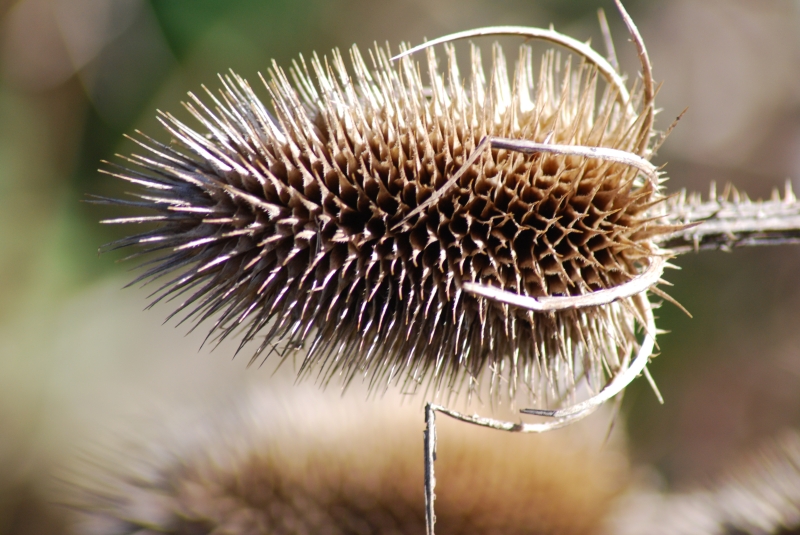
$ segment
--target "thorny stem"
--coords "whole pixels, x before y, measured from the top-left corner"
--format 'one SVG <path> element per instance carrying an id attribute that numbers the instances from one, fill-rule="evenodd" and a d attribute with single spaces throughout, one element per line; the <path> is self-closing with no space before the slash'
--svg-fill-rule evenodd
<path id="1" fill-rule="evenodd" d="M 770 199 L 765 201 L 753 201 L 729 185 L 718 196 L 712 183 L 708 201 L 703 202 L 698 194 L 687 195 L 684 190 L 666 205 L 665 218 L 668 223 L 679 225 L 698 225 L 661 237 L 658 245 L 676 254 L 704 250 L 730 250 L 737 247 L 800 243 L 800 205 L 787 180 L 783 199 L 775 189 Z"/>

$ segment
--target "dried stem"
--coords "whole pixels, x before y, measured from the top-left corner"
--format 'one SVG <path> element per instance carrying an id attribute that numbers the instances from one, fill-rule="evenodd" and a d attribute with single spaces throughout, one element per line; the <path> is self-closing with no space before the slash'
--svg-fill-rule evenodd
<path id="1" fill-rule="evenodd" d="M 434 526 L 436 519 L 434 510 L 435 490 L 435 485 L 434 462 L 436 458 L 436 444 L 435 411 L 440 407 L 427 403 L 425 409 L 425 413 L 426 429 L 424 433 L 424 439 L 425 461 L 424 466 L 425 488 L 426 524 L 426 531 L 427 535 L 434 535 Z"/>
<path id="2" fill-rule="evenodd" d="M 678 225 L 695 225 L 660 238 L 659 245 L 676 254 L 704 250 L 730 250 L 737 247 L 800 243 L 800 205 L 787 181 L 783 198 L 776 189 L 768 201 L 753 201 L 728 184 L 719 197 L 713 184 L 707 201 L 703 201 L 698 194 L 686 195 L 685 190 L 667 203 L 665 218 L 671 223 Z"/>

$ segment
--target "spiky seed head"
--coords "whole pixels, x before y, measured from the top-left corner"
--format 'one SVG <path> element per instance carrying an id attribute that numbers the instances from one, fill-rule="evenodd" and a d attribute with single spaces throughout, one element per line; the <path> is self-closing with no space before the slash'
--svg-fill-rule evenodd
<path id="1" fill-rule="evenodd" d="M 399 384 L 409 392 L 421 385 L 448 392 L 477 388 L 487 373 L 492 391 L 506 390 L 513 398 L 519 389 L 539 405 L 572 396 L 583 380 L 596 390 L 626 365 L 639 347 L 636 333 L 651 305 L 640 295 L 597 306 L 536 313 L 463 291 L 466 281 L 534 298 L 587 295 L 632 281 L 660 253 L 651 239 L 660 232 L 651 207 L 661 199 L 657 180 L 645 180 L 637 167 L 614 159 L 564 153 L 526 153 L 494 148 L 473 154 L 486 135 L 556 145 L 609 148 L 649 157 L 653 102 L 642 103 L 644 91 L 638 84 L 628 97 L 624 87 L 606 81 L 591 62 L 563 60 L 553 50 L 545 53 L 536 73 L 531 48 L 522 45 L 512 72 L 500 47 L 494 45 L 489 73 L 484 70 L 479 49 L 472 46 L 469 76 L 461 79 L 453 47 L 447 47 L 443 64 L 430 48 L 423 66 L 410 57 L 393 62 L 387 49 L 374 48 L 367 59 L 353 46 L 348 63 L 337 50 L 328 58 L 299 59 L 287 73 L 274 63 L 265 86 L 271 100 L 271 112 L 241 76 L 221 76 L 222 90 L 202 100 L 193 95 L 186 106 L 202 127 L 197 131 L 167 113 L 159 118 L 173 140 L 167 145 L 143 136 L 138 141 L 147 154 L 131 156 L 126 165 L 105 172 L 142 187 L 135 201 L 111 201 L 155 211 L 155 215 L 113 219 L 110 223 L 157 223 L 156 228 L 112 243 L 108 248 L 135 246 L 140 253 L 161 253 L 136 281 L 165 279 L 155 300 L 181 298 L 175 314 L 212 324 L 210 336 L 220 340 L 240 329 L 242 346 L 254 342 L 254 360 L 275 351 L 284 356 L 304 346 L 303 371 L 317 369 L 324 384 L 338 374 L 346 383 L 360 374 L 376 386 Z M 447 182 L 461 170 L 460 178 L 450 187 Z"/>

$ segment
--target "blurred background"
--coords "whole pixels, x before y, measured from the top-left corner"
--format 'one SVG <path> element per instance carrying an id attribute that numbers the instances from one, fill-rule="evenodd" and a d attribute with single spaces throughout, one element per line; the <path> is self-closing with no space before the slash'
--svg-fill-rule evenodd
<path id="1" fill-rule="evenodd" d="M 548 25 L 602 48 L 596 10 L 605 7 L 624 70 L 633 75 L 639 67 L 612 1 L 427 0 L 0 0 L 0 457 L 0 533 L 57 533 L 61 512 L 42 508 L 52 473 L 98 434 L 147 418 L 150 407 L 174 411 L 231 397 L 250 384 L 270 383 L 271 366 L 246 368 L 247 358 L 230 359 L 231 349 L 199 350 L 202 335 L 183 336 L 188 327 L 160 326 L 168 308 L 145 312 L 147 289 L 121 289 L 132 276 L 117 254 L 98 256 L 97 247 L 131 230 L 98 225 L 108 209 L 82 202 L 87 194 L 120 196 L 125 186 L 97 172 L 101 160 L 136 150 L 122 135 L 139 129 L 165 142 L 168 138 L 154 118 L 157 108 L 185 117 L 180 105 L 187 92 L 217 87 L 217 74 L 232 69 L 257 84 L 257 73 L 267 71 L 272 59 L 285 67 L 298 56 L 357 44 L 364 50 L 377 43 L 419 42 L 451 32 L 486 25 Z M 660 328 L 671 331 L 659 338 L 660 354 L 650 367 L 667 403 L 661 407 L 643 379 L 628 389 L 622 408 L 634 464 L 646 468 L 651 480 L 665 489 L 686 489 L 713 476 L 731 459 L 784 428 L 800 425 L 800 246 L 685 255 L 675 261 L 683 270 L 668 272 L 672 295 L 695 316 L 691 320 L 669 303 L 658 311 Z M 731 182 L 757 198 L 789 180 L 800 190 L 800 3 L 796 0 L 631 0 L 626 3 L 649 48 L 657 80 L 665 82 L 658 95 L 658 128 L 664 130 L 687 105 L 689 110 L 654 161 L 667 164 L 668 188 L 708 191 L 709 182 Z"/>

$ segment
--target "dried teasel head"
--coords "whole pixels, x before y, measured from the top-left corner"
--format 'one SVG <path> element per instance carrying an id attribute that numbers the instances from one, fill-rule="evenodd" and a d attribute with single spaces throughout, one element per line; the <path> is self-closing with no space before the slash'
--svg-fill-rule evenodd
<path id="1" fill-rule="evenodd" d="M 334 399 L 309 386 L 288 386 L 264 392 L 227 410 L 212 410 L 188 425 L 186 414 L 171 416 L 158 433 L 151 429 L 123 444 L 113 441 L 110 451 L 101 450 L 86 463 L 76 464 L 62 491 L 66 502 L 79 512 L 77 533 L 88 535 L 172 533 L 249 535 L 267 533 L 320 534 L 342 535 L 364 533 L 418 534 L 424 532 L 424 514 L 419 506 L 422 469 L 418 460 L 418 410 L 412 406 L 401 407 L 394 398 L 366 405 L 356 398 Z M 508 434 L 487 434 L 470 426 L 459 426 L 442 439 L 441 450 L 447 452 L 438 463 L 442 494 L 438 501 L 439 535 L 468 532 L 479 534 L 521 534 L 537 533 L 582 534 L 595 533 L 628 481 L 628 471 L 622 446 L 615 441 L 601 449 L 602 426 L 595 426 L 596 433 L 577 425 L 563 434 L 550 434 L 531 444 Z"/>
<path id="2" fill-rule="evenodd" d="M 583 385 L 600 394 L 589 405 L 612 396 L 644 368 L 653 348 L 655 326 L 646 293 L 659 279 L 666 255 L 653 239 L 670 229 L 659 223 L 660 176 L 649 160 L 653 147 L 653 82 L 644 46 L 633 23 L 622 9 L 643 63 L 642 81 L 629 90 L 612 64 L 586 45 L 549 29 L 487 28 L 443 39 L 509 33 L 552 41 L 572 52 L 566 61 L 550 50 L 535 68 L 531 49 L 522 45 L 511 70 L 500 46 L 493 46 L 488 72 L 477 47 L 471 49 L 470 72 L 462 79 L 452 46 L 441 60 L 429 47 L 421 64 L 409 53 L 394 61 L 389 50 L 375 47 L 366 58 L 353 46 L 348 61 L 336 50 L 327 58 L 299 59 L 287 73 L 274 64 L 264 84 L 271 100 L 270 111 L 244 79 L 233 74 L 221 78 L 223 90 L 185 105 L 201 125 L 198 131 L 166 113 L 159 118 L 174 140 L 168 145 L 142 135 L 137 143 L 147 152 L 105 172 L 141 187 L 134 201 L 110 200 L 155 214 L 111 219 L 106 223 L 156 223 L 157 227 L 110 244 L 107 248 L 136 247 L 139 254 L 159 253 L 136 282 L 164 278 L 155 300 L 181 299 L 174 314 L 212 324 L 210 336 L 220 340 L 240 330 L 242 346 L 254 344 L 254 360 L 274 352 L 286 356 L 304 347 L 303 373 L 316 369 L 325 383 L 338 374 L 346 382 L 363 375 L 376 389 L 397 384 L 411 392 L 421 385 L 441 392 L 473 391 L 483 385 L 542 406 L 555 406 L 575 397 Z"/>

